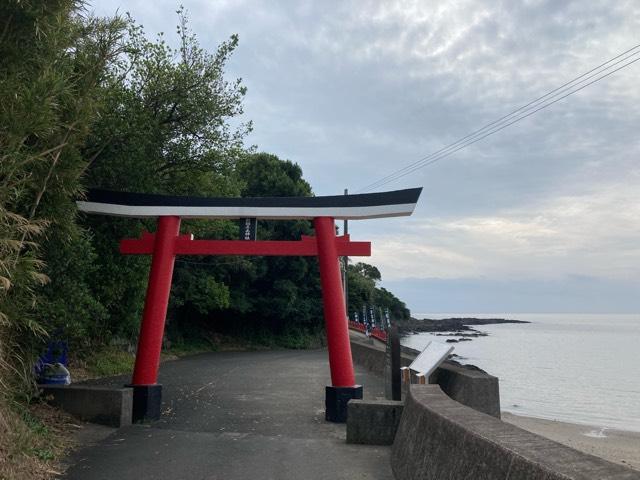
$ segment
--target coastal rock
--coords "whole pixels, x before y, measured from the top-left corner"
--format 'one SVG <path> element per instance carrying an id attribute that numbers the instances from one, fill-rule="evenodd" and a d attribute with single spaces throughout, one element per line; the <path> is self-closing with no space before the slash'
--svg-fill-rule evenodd
<path id="1" fill-rule="evenodd" d="M 498 324 L 525 324 L 530 322 L 518 320 L 496 318 L 486 319 L 467 317 L 442 319 L 438 320 L 434 319 L 416 319 L 412 317 L 411 319 L 398 321 L 398 329 L 401 334 L 407 334 L 419 332 L 443 332 L 439 335 L 445 336 L 472 337 L 487 336 L 486 332 L 480 332 L 472 328 L 472 326 Z"/>

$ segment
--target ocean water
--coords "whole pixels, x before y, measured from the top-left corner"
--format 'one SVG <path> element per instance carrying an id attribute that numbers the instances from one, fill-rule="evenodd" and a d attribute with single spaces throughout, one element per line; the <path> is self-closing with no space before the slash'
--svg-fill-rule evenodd
<path id="1" fill-rule="evenodd" d="M 488 337 L 479 337 L 467 342 L 453 343 L 455 353 L 463 358 L 458 361 L 475 365 L 499 377 L 502 410 L 516 414 L 630 431 L 640 431 L 640 315 L 562 314 L 448 314 L 416 314 L 416 318 L 474 317 L 479 318 L 505 318 L 530 321 L 530 324 L 485 325 L 473 327 L 477 330 L 489 333 Z M 444 342 L 448 338 L 427 333 L 403 337 L 402 344 L 417 349 L 422 349 L 428 341 Z"/>

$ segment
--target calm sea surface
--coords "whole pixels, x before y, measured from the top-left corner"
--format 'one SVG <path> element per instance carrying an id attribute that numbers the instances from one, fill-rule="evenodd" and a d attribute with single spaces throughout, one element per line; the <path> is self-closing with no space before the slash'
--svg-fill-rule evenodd
<path id="1" fill-rule="evenodd" d="M 474 317 L 479 318 L 506 318 L 529 321 L 533 323 L 476 326 L 476 330 L 487 332 L 490 336 L 475 338 L 469 342 L 453 343 L 455 353 L 465 358 L 459 361 L 476 365 L 499 378 L 502 410 L 523 415 L 625 430 L 640 431 L 640 315 L 548 314 L 440 314 L 417 314 L 416 318 Z M 423 333 L 404 337 L 402 344 L 421 350 L 429 340 L 445 343 L 446 337 Z"/>

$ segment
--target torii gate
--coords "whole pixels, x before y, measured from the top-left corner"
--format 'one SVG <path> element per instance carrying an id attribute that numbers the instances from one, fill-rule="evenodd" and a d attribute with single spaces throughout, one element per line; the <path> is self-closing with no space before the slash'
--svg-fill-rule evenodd
<path id="1" fill-rule="evenodd" d="M 422 188 L 368 194 L 313 197 L 213 198 L 186 197 L 90 190 L 85 201 L 77 201 L 79 210 L 88 213 L 140 218 L 157 217 L 156 234 L 145 232 L 140 239 L 122 239 L 120 245 L 120 253 L 153 255 L 131 387 L 134 395 L 134 421 L 160 418 L 162 387 L 157 381 L 161 349 L 174 265 L 176 255 L 318 256 L 319 261 L 324 312 L 332 384 L 325 389 L 326 420 L 339 422 L 346 420 L 346 405 L 349 399 L 362 397 L 362 386 L 356 385 L 350 347 L 347 317 L 338 261 L 340 256 L 371 256 L 371 242 L 351 242 L 349 235 L 336 236 L 334 219 L 364 219 L 411 215 L 419 198 Z M 241 219 L 241 240 L 194 240 L 191 234 L 180 235 L 180 218 Z M 256 219 L 313 219 L 316 237 L 304 236 L 298 241 L 255 241 Z"/>

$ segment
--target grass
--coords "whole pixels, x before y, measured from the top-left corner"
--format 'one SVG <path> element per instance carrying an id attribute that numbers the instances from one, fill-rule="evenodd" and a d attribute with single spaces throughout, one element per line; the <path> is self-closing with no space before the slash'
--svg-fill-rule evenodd
<path id="1" fill-rule="evenodd" d="M 115 346 L 110 346 L 96 350 L 89 356 L 82 359 L 75 358 L 71 360 L 69 368 L 71 374 L 72 382 L 76 382 L 93 378 L 130 374 L 133 370 L 135 359 L 135 354 Z M 202 341 L 196 342 L 183 342 L 172 345 L 170 349 L 163 350 L 161 354 L 161 361 L 172 360 L 180 357 L 199 353 L 217 351 L 217 346 L 208 342 Z"/>
<path id="2" fill-rule="evenodd" d="M 21 416 L 23 421 L 28 430 L 39 440 L 34 445 L 29 448 L 30 453 L 42 461 L 50 461 L 55 459 L 58 448 L 55 444 L 56 436 L 50 427 L 45 422 L 44 412 L 47 407 L 44 405 L 36 404 L 30 409 L 23 409 Z"/>
<path id="3" fill-rule="evenodd" d="M 287 349 L 305 349 L 320 348 L 325 345 L 324 335 L 320 333 L 312 333 L 296 330 L 290 330 L 278 335 L 266 330 L 264 331 L 251 331 L 236 335 L 215 333 L 204 334 L 198 339 L 180 339 L 171 343 L 171 347 L 163 351 L 164 356 L 174 356 L 178 357 L 200 353 L 218 351 L 250 351 L 282 348 Z"/>
<path id="4" fill-rule="evenodd" d="M 251 333 L 241 338 L 250 348 L 258 349 L 273 348 L 296 349 L 307 349 L 320 348 L 325 345 L 324 336 L 322 333 L 313 333 L 297 330 L 290 330 L 278 335 L 268 331 Z"/>
<path id="5" fill-rule="evenodd" d="M 115 347 L 108 347 L 100 350 L 86 360 L 86 367 L 87 371 L 91 377 L 100 377 L 117 375 L 130 372 L 132 371 L 135 359 L 133 354 Z"/>
<path id="6" fill-rule="evenodd" d="M 163 350 L 163 356 L 169 359 L 173 357 L 181 357 L 200 353 L 217 351 L 221 350 L 219 342 L 202 339 L 197 340 L 192 340 L 188 341 L 184 340 L 176 341 L 172 342 L 169 348 Z"/>
<path id="7" fill-rule="evenodd" d="M 77 427 L 69 416 L 60 411 L 41 402 L 36 402 L 27 406 L 17 403 L 10 403 L 4 400 L 0 405 L 0 480 L 32 480 L 49 479 L 62 473 L 58 462 L 73 445 L 70 432 Z"/>
<path id="8" fill-rule="evenodd" d="M 214 333 L 204 334 L 197 338 L 180 338 L 168 343 L 169 347 L 164 349 L 161 354 L 161 361 L 173 360 L 182 357 L 202 353 L 220 351 L 248 351 L 284 348 L 285 349 L 305 349 L 320 348 L 325 345 L 324 335 L 320 333 L 312 333 L 296 330 L 290 330 L 278 335 L 268 331 L 256 331 L 246 332 L 241 335 L 233 335 Z M 135 354 L 127 351 L 117 346 L 109 346 L 93 351 L 90 356 L 80 359 L 72 359 L 69 368 L 71 373 L 72 383 L 92 378 L 129 374 L 134 370 Z"/>

